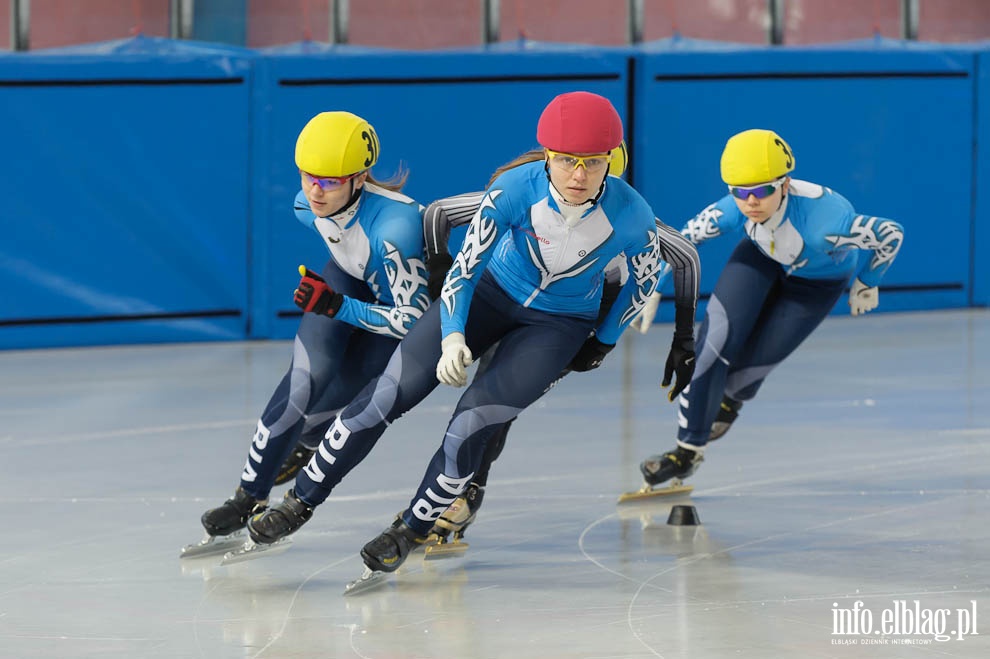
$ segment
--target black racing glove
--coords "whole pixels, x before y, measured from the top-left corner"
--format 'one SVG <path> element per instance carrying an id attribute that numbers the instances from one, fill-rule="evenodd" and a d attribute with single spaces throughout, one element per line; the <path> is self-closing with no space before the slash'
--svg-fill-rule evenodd
<path id="1" fill-rule="evenodd" d="M 453 263 L 453 259 L 449 253 L 440 253 L 430 256 L 427 263 L 428 275 L 428 290 L 431 300 L 434 301 L 440 297 L 442 289 L 447 272 Z"/>
<path id="2" fill-rule="evenodd" d="M 320 275 L 308 269 L 303 265 L 299 265 L 299 272 L 302 277 L 294 293 L 293 301 L 304 311 L 325 315 L 332 317 L 338 312 L 343 303 L 344 296 L 334 291 Z"/>
<path id="3" fill-rule="evenodd" d="M 676 313 L 674 338 L 667 359 L 661 386 L 666 387 L 671 384 L 672 376 L 676 375 L 674 385 L 668 393 L 668 400 L 673 401 L 687 386 L 690 382 L 694 372 L 696 363 L 695 346 L 693 334 L 693 323 L 694 309 L 683 307 L 676 307 Z"/>
<path id="4" fill-rule="evenodd" d="M 599 367 L 603 361 L 605 357 L 615 346 L 600 342 L 596 337 L 592 336 L 587 339 L 576 354 L 572 359 L 567 368 L 573 371 L 581 372 L 585 372 Z"/>

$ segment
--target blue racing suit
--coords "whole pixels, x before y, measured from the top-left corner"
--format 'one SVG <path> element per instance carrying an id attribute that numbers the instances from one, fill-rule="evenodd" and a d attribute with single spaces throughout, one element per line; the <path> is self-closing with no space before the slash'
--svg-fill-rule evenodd
<path id="1" fill-rule="evenodd" d="M 763 223 L 755 223 L 743 215 L 729 194 L 686 223 L 681 233 L 696 244 L 742 228 L 745 234 L 722 271 L 709 302 L 698 337 L 698 361 L 691 383 L 679 397 L 678 442 L 696 447 L 705 446 L 723 396 L 737 402 L 752 400 L 768 373 L 799 346 L 829 313 L 853 276 L 869 287 L 877 286 L 900 250 L 904 230 L 896 221 L 857 213 L 845 198 L 824 186 L 793 179 L 779 209 Z"/>
<path id="2" fill-rule="evenodd" d="M 260 417 L 241 478 L 241 488 L 260 501 L 268 496 L 280 466 L 298 441 L 315 446 L 323 437 L 336 412 L 351 400 L 372 378 L 380 374 L 397 344 L 430 305 L 423 254 L 421 207 L 411 199 L 368 182 L 354 203 L 331 217 L 314 216 L 302 190 L 295 199 L 296 219 L 318 233 L 331 255 L 321 274 L 332 289 L 346 297 L 334 317 L 305 312 L 294 340 L 291 364 Z"/>

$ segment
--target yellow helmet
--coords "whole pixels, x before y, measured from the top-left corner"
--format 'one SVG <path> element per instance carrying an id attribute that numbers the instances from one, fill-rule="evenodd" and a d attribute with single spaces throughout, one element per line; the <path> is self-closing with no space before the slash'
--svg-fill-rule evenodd
<path id="1" fill-rule="evenodd" d="M 625 172 L 628 162 L 628 155 L 625 141 L 623 140 L 618 146 L 611 150 L 610 154 L 611 156 L 608 174 L 614 176 L 620 176 Z"/>
<path id="2" fill-rule="evenodd" d="M 366 170 L 376 163 L 381 148 L 375 129 L 364 119 L 352 113 L 343 111 L 321 112 L 311 119 L 301 131 L 296 142 L 295 163 L 300 170 L 319 177 L 340 177 L 347 176 Z"/>
<path id="3" fill-rule="evenodd" d="M 795 165 L 795 158 L 789 146 L 781 137 L 771 130 L 751 129 L 732 136 L 728 141 L 722 154 L 720 164 L 722 180 L 727 184 L 742 186 L 772 181 L 782 177 L 792 171 Z"/>

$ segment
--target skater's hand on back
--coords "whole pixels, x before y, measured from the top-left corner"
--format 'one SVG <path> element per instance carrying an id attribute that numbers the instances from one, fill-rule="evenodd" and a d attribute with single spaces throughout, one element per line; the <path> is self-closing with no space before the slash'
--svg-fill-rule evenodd
<path id="1" fill-rule="evenodd" d="M 427 263 L 428 275 L 428 290 L 431 300 L 434 301 L 440 297 L 447 272 L 453 262 L 451 255 L 446 253 L 441 253 L 430 256 Z"/>
<path id="2" fill-rule="evenodd" d="M 663 379 L 660 384 L 663 388 L 671 385 L 672 378 L 676 373 L 676 379 L 673 386 L 668 393 L 668 400 L 673 401 L 689 384 L 694 372 L 696 363 L 693 336 L 679 336 L 675 333 L 674 339 L 666 362 Z"/>
<path id="3" fill-rule="evenodd" d="M 293 302 L 304 311 L 325 315 L 332 317 L 337 313 L 342 305 L 344 296 L 334 291 L 320 275 L 308 269 L 305 265 L 300 265 L 298 269 L 299 273 L 302 277 L 294 292 Z"/>

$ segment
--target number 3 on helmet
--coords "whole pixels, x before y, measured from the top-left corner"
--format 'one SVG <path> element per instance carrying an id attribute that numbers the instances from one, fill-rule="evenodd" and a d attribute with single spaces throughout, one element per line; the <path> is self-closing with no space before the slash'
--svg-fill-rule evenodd
<path id="1" fill-rule="evenodd" d="M 377 162 L 380 150 L 379 139 L 374 129 L 368 121 L 345 110 L 319 113 L 307 123 L 298 136 L 295 152 L 295 162 L 299 169 L 317 177 L 345 177 L 368 169 Z"/>

